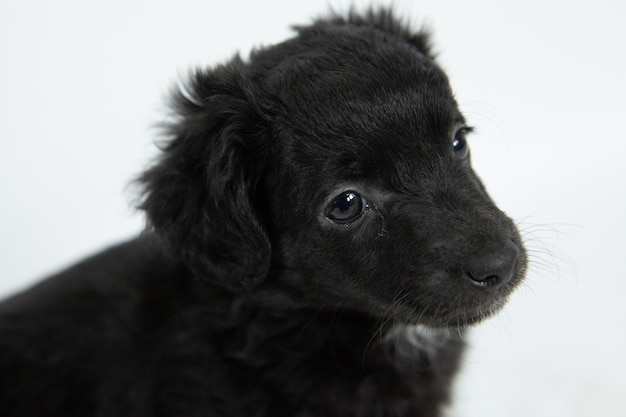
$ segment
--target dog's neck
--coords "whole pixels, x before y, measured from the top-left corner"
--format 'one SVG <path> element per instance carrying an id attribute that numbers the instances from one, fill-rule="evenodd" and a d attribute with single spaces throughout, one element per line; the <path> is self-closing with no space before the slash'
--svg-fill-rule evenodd
<path id="1" fill-rule="evenodd" d="M 300 351 L 309 354 L 316 351 L 320 355 L 343 352 L 348 356 L 361 358 L 365 367 L 369 357 L 377 358 L 382 350 L 389 363 L 402 367 L 405 363 L 418 360 L 429 362 L 435 360 L 437 356 L 453 350 L 459 351 L 463 349 L 464 329 L 445 329 L 432 327 L 420 324 L 395 324 L 393 318 L 382 318 L 369 316 L 363 312 L 329 307 L 319 308 L 296 308 L 284 299 L 278 299 L 274 292 L 271 300 L 263 295 L 246 297 L 247 301 L 242 303 L 242 298 L 234 298 L 232 311 L 236 311 L 233 333 L 245 349 L 257 349 L 264 352 L 268 347 L 264 346 L 268 341 L 295 354 Z M 242 333 L 242 328 L 259 329 Z M 280 308 L 286 304 L 289 308 Z M 273 339 L 267 337 L 271 334 Z"/>
<path id="2" fill-rule="evenodd" d="M 463 350 L 462 332 L 454 330 L 442 330 L 420 325 L 390 325 L 388 320 L 370 317 L 362 313 L 329 308 L 291 311 L 245 303 L 235 305 L 237 318 L 219 337 L 223 355 L 252 370 L 269 376 L 265 386 L 279 392 L 283 391 L 294 401 L 310 403 L 316 397 L 332 396 L 344 391 L 342 398 L 362 404 L 403 403 L 410 409 L 434 395 L 443 402 L 448 394 L 447 388 L 458 366 L 458 353 Z M 300 381 L 297 387 L 288 381 Z"/>

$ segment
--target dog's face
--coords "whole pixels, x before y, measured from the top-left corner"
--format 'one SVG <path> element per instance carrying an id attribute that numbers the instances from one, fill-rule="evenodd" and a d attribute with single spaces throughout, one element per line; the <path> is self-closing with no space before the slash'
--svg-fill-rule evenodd
<path id="1" fill-rule="evenodd" d="M 525 273 L 526 256 L 516 226 L 492 202 L 470 165 L 468 129 L 451 92 L 447 77 L 433 61 L 421 39 L 362 25 L 353 26 L 343 23 L 301 32 L 298 38 L 256 54 L 250 64 L 235 63 L 237 76 L 232 76 L 232 67 L 222 67 L 209 74 L 198 74 L 189 92 L 179 98 L 178 106 L 185 119 L 172 127 L 173 140 L 164 159 L 143 177 L 149 188 L 145 206 L 155 226 L 201 274 L 214 278 L 229 275 L 241 282 L 254 282 L 252 291 L 284 291 L 297 305 L 353 309 L 379 317 L 434 326 L 467 325 L 475 322 L 497 310 Z M 178 183 L 171 170 L 183 179 Z"/>
<path id="2" fill-rule="evenodd" d="M 320 303 L 335 302 L 346 307 L 369 310 L 381 315 L 400 315 L 407 320 L 433 325 L 471 323 L 493 311 L 521 278 L 525 264 L 522 245 L 514 224 L 494 205 L 471 167 L 467 137 L 469 131 L 453 97 L 446 77 L 430 58 L 409 47 L 381 48 L 376 52 L 358 50 L 346 57 L 339 47 L 330 50 L 322 44 L 318 49 L 308 48 L 306 62 L 283 64 L 279 85 L 278 94 L 284 106 L 276 136 L 276 166 L 270 183 L 280 185 L 273 201 L 275 226 L 279 233 L 283 266 L 289 271 L 298 271 L 298 279 Z"/>

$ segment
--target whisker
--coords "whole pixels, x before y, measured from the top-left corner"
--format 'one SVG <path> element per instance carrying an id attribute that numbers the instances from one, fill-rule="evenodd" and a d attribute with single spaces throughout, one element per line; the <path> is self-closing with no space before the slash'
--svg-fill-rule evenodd
<path id="1" fill-rule="evenodd" d="M 574 224 L 560 223 L 533 223 L 529 222 L 528 217 L 518 221 L 518 227 L 526 247 L 526 251 L 528 255 L 528 262 L 529 272 L 539 271 L 543 274 L 554 275 L 557 279 L 561 279 L 565 270 L 575 270 L 573 260 L 561 252 L 559 244 L 564 237 L 573 238 L 572 229 L 585 229 Z M 528 278 L 523 282 L 531 282 Z"/>

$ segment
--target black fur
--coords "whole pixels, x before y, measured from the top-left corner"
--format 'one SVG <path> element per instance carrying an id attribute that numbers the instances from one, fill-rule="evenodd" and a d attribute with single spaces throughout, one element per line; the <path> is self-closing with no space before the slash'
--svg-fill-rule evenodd
<path id="1" fill-rule="evenodd" d="M 152 228 L 144 235 L 87 260 L 0 304 L 0 416 L 134 416 L 300 416 L 437 416 L 448 398 L 463 348 L 463 329 L 498 310 L 525 273 L 526 256 L 514 223 L 496 208 L 470 166 L 465 140 L 467 131 L 443 71 L 434 62 L 426 33 L 413 33 L 385 10 L 342 18 L 335 16 L 298 29 L 297 37 L 278 45 L 254 51 L 247 62 L 237 58 L 216 68 L 194 72 L 186 88 L 174 95 L 172 120 L 161 157 L 139 180 L 144 190 L 142 204 Z"/>

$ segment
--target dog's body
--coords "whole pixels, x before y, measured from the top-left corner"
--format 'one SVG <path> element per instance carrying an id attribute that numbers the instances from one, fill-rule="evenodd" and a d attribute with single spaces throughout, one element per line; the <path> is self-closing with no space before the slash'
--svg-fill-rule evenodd
<path id="1" fill-rule="evenodd" d="M 245 63 L 238 59 L 209 71 L 198 71 L 174 102 L 175 116 L 168 129 L 170 139 L 159 161 L 139 179 L 145 190 L 142 205 L 153 229 L 139 238 L 95 256 L 0 305 L 0 416 L 277 416 L 437 416 L 447 397 L 463 348 L 461 329 L 495 312 L 524 275 L 526 257 L 515 225 L 495 207 L 469 165 L 465 126 L 444 75 L 431 58 L 426 35 L 409 31 L 383 11 L 365 16 L 334 17 L 300 29 L 297 38 L 257 52 Z"/>

